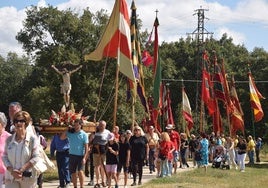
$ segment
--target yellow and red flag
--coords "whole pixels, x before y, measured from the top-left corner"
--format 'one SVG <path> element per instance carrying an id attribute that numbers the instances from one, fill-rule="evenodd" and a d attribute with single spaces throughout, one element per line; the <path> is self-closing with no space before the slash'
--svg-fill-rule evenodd
<path id="1" fill-rule="evenodd" d="M 249 78 L 249 82 L 250 96 L 250 101 L 252 109 L 253 109 L 254 117 L 255 122 L 257 122 L 261 120 L 263 118 L 264 114 L 260 101 L 260 99 L 264 99 L 264 98 L 260 92 L 258 90 L 254 82 L 251 72 L 248 73 Z"/>
<path id="2" fill-rule="evenodd" d="M 230 86 L 230 100 L 231 108 L 230 106 L 231 111 L 230 115 L 230 120 L 232 129 L 231 131 L 232 135 L 236 135 L 236 133 L 238 130 L 242 130 L 240 131 L 244 132 L 244 120 L 243 115 L 244 117 L 243 111 L 240 104 L 236 90 L 235 85 L 234 76 L 232 76 L 232 80 Z"/>

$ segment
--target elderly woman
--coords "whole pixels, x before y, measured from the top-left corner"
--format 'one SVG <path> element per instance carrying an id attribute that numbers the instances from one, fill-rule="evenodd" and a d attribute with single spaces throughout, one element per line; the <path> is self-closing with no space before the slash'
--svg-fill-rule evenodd
<path id="1" fill-rule="evenodd" d="M 201 161 L 198 161 L 199 166 L 203 166 L 205 168 L 205 172 L 207 171 L 208 163 L 209 146 L 209 142 L 207 138 L 207 135 L 205 133 L 201 133 L 201 138 L 200 143 L 197 149 L 201 152 L 201 157 L 202 155 L 201 159 L 202 157 Z"/>
<path id="2" fill-rule="evenodd" d="M 144 133 L 141 127 L 137 125 L 134 128 L 134 135 L 130 138 L 129 142 L 131 149 L 131 165 L 133 176 L 133 182 L 131 185 L 131 186 L 135 186 L 136 184 L 137 173 L 139 174 L 139 178 L 138 185 L 140 185 L 142 184 L 141 179 L 142 181 L 143 168 L 144 160 L 146 159 L 148 160 L 149 151 L 149 147 L 147 138 L 144 135 Z"/>
<path id="3" fill-rule="evenodd" d="M 3 186 L 3 180 L 6 169 L 6 168 L 2 160 L 2 158 L 4 151 L 5 144 L 6 140 L 10 135 L 6 130 L 5 132 L 5 128 L 7 124 L 7 119 L 4 113 L 2 112 L 0 112 L 0 188 L 4 187 Z"/>
<path id="4" fill-rule="evenodd" d="M 38 141 L 37 137 L 36 137 L 31 134 L 27 134 L 26 128 L 31 120 L 30 114 L 25 111 L 21 111 L 14 114 L 13 120 L 15 127 L 15 133 L 6 140 L 5 150 L 3 156 L 3 161 L 7 169 L 5 176 L 5 188 L 35 188 L 37 180 L 38 175 L 34 172 L 33 167 L 39 159 L 39 152 Z"/>

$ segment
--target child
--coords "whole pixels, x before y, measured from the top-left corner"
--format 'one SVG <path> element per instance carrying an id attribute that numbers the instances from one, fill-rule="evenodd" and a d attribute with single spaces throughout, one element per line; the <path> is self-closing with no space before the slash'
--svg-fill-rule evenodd
<path id="1" fill-rule="evenodd" d="M 127 140 L 127 134 L 125 133 L 120 135 L 119 144 L 119 160 L 117 168 L 117 179 L 119 179 L 119 177 L 122 167 L 124 171 L 124 187 L 126 187 L 127 186 L 128 172 L 130 161 L 130 145 L 128 141 Z"/>
<path id="2" fill-rule="evenodd" d="M 113 177 L 115 181 L 115 188 L 118 188 L 118 180 L 116 175 L 117 169 L 118 159 L 117 161 L 117 156 L 119 152 L 119 146 L 117 142 L 116 143 L 114 135 L 115 134 L 111 133 L 109 135 L 109 141 L 107 145 L 106 160 L 106 166 L 107 178 L 108 188 L 112 187 L 111 186 L 111 181 Z"/>
<path id="3" fill-rule="evenodd" d="M 162 132 L 161 137 L 159 155 L 160 160 L 161 158 L 161 177 L 171 176 L 172 167 L 171 162 L 173 158 L 172 152 L 176 149 L 175 148 L 173 144 L 170 140 L 169 134 L 166 132 Z"/>

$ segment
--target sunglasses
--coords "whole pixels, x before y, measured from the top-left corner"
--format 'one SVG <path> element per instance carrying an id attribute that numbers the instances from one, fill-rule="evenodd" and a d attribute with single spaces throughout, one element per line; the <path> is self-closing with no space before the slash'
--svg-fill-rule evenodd
<path id="1" fill-rule="evenodd" d="M 22 105 L 18 102 L 12 102 L 8 105 L 11 106 L 20 106 Z"/>
<path id="2" fill-rule="evenodd" d="M 20 120 L 16 119 L 15 118 L 14 123 L 26 123 L 26 120 L 22 119 Z"/>
<path id="3" fill-rule="evenodd" d="M 134 129 L 134 131 L 139 131 L 141 129 Z"/>

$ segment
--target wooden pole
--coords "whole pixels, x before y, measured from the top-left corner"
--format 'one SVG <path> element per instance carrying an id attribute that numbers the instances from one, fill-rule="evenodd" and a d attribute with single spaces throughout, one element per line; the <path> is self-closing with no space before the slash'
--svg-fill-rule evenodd
<path id="1" fill-rule="evenodd" d="M 132 98 L 132 118 L 131 131 L 133 132 L 134 131 L 135 117 L 135 105 L 134 100 L 136 99 Z"/>
<path id="2" fill-rule="evenodd" d="M 115 87 L 115 95 L 114 104 L 113 119 L 113 129 L 116 125 L 117 111 L 117 105 L 118 95 L 119 81 L 118 82 L 119 78 L 119 66 L 117 62 L 116 70 L 116 74 Z"/>
<path id="3" fill-rule="evenodd" d="M 232 126 L 230 120 L 230 112 L 229 108 L 231 104 L 230 93 L 229 84 L 228 86 L 227 76 L 225 71 L 225 67 L 223 58 L 222 57 L 221 63 L 222 75 L 224 79 L 224 84 L 225 82 L 224 87 L 225 85 L 224 91 L 225 89 L 226 103 L 225 105 L 226 109 L 226 114 L 229 131 L 229 134 L 232 138 L 233 134 L 232 136 Z"/>
<path id="4" fill-rule="evenodd" d="M 204 119 L 204 102 L 201 98 L 200 112 L 200 131 L 199 129 L 200 133 L 204 132 L 204 126 L 203 125 L 204 121 L 203 123 Z"/>

